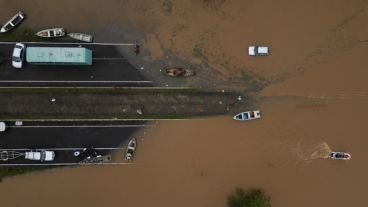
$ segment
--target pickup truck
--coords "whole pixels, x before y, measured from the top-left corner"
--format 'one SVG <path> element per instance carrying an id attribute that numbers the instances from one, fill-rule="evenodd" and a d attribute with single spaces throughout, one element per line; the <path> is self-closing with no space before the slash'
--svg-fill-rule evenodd
<path id="1" fill-rule="evenodd" d="M 266 46 L 249 46 L 248 51 L 248 55 L 251 56 L 261 56 L 268 55 L 269 51 L 269 48 Z"/>
<path id="2" fill-rule="evenodd" d="M 37 150 L 35 151 L 31 151 L 25 152 L 25 159 L 32 160 L 37 160 L 42 162 L 45 161 L 53 161 L 55 157 L 55 155 L 54 151 L 41 150 Z"/>

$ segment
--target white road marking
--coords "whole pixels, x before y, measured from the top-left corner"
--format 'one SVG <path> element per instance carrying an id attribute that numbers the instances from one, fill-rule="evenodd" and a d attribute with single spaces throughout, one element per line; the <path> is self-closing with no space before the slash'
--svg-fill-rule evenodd
<path id="1" fill-rule="evenodd" d="M 181 120 L 190 120 L 186 118 L 179 119 L 181 118 L 169 119 L 153 119 L 155 118 L 150 119 L 146 118 L 138 119 L 122 119 L 114 118 L 112 119 L 2 119 L 2 121 L 20 121 L 18 120 L 25 121 L 35 121 L 39 122 L 56 121 L 61 121 L 59 122 L 66 121 L 153 121 L 155 120 L 162 121 Z"/>
<path id="2" fill-rule="evenodd" d="M 61 151 L 76 150 L 80 150 L 85 149 L 81 147 L 79 148 L 48 148 L 32 149 L 26 149 L 26 148 L 24 149 L 20 148 L 16 149 L 18 148 L 12 149 L 0 149 L 0 153 L 2 151 L 19 151 L 36 150 L 42 150 L 40 149 L 45 150 L 45 149 L 48 150 Z M 112 148 L 94 148 L 92 149 L 99 150 L 123 150 L 127 148 L 119 147 L 114 147 Z"/>
<path id="3" fill-rule="evenodd" d="M 106 88 L 110 89 L 113 87 L 109 86 L 111 87 L 48 87 L 50 86 L 44 87 L 28 87 L 20 86 L 18 87 L 0 87 L 0 89 L 108 89 Z M 145 89 L 153 89 L 151 90 L 160 89 L 169 89 L 167 90 L 176 89 L 194 89 L 190 87 L 119 87 L 118 85 L 117 89 L 138 89 L 136 90 Z M 149 92 L 148 90 L 147 92 Z"/>
<path id="4" fill-rule="evenodd" d="M 0 80 L 0 83 L 150 83 L 153 81 L 58 81 L 40 80 Z"/>
<path id="5" fill-rule="evenodd" d="M 75 43 L 69 42 L 71 43 L 59 42 L 61 43 L 53 42 L 23 42 L 21 43 L 28 44 L 42 44 L 59 45 L 98 45 L 115 46 L 134 46 L 137 44 L 133 43 L 81 43 Z M 15 44 L 19 42 L 17 42 L 0 42 L 0 44 Z"/>
<path id="6" fill-rule="evenodd" d="M 103 57 L 99 58 L 93 58 L 93 60 L 126 60 L 126 58 L 121 58 L 123 57 L 119 58 L 112 58 L 106 57 Z"/>
<path id="7" fill-rule="evenodd" d="M 63 166 L 80 165 L 132 165 L 137 163 L 119 163 L 115 162 L 113 163 L 45 163 L 27 164 L 0 164 L 0 166 Z"/>
<path id="8" fill-rule="evenodd" d="M 20 126 L 7 126 L 10 128 L 105 128 L 131 128 L 144 127 L 147 125 L 64 125 L 66 126 L 58 125 L 53 125 L 47 126 L 39 125 L 27 126 L 24 125 Z"/>

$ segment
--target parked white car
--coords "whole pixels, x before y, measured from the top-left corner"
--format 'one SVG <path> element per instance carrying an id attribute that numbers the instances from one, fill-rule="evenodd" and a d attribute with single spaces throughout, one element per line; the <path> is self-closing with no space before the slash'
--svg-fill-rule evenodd
<path id="1" fill-rule="evenodd" d="M 4 132 L 5 131 L 7 127 L 5 123 L 6 122 L 0 122 L 0 132 Z"/>
<path id="2" fill-rule="evenodd" d="M 248 55 L 251 56 L 261 56 L 268 55 L 269 51 L 269 48 L 266 46 L 249 46 L 248 51 Z"/>
<path id="3" fill-rule="evenodd" d="M 32 160 L 37 160 L 42 162 L 43 161 L 53 161 L 55 157 L 55 155 L 54 151 L 41 150 L 39 151 L 33 151 L 25 152 L 25 159 Z"/>
<path id="4" fill-rule="evenodd" d="M 25 56 L 25 45 L 21 43 L 16 43 L 16 44 L 13 51 L 12 60 L 12 66 L 16 68 L 22 68 Z"/>

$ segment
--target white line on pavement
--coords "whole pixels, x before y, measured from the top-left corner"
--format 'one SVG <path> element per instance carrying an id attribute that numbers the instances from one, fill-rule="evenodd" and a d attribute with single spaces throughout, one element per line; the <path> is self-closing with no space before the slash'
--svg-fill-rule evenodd
<path id="1" fill-rule="evenodd" d="M 2 119 L 2 121 L 20 121 L 18 120 L 25 121 L 36 121 L 40 122 L 57 121 L 157 121 L 161 121 L 182 120 L 189 120 L 186 118 L 181 118 L 183 119 L 178 118 L 172 119 L 150 119 L 146 118 L 140 119 L 121 119 L 116 118 L 112 119 Z"/>
<path id="2" fill-rule="evenodd" d="M 113 163 L 46 163 L 28 164 L 0 164 L 0 166 L 62 166 L 79 165 L 132 165 L 136 163 L 119 163 L 115 162 Z"/>
<path id="3" fill-rule="evenodd" d="M 81 147 L 79 148 L 43 148 L 42 149 L 44 149 L 57 151 L 61 151 L 76 150 L 80 150 L 85 149 Z M 33 149 L 19 148 L 16 148 L 12 149 L 0 149 L 0 151 L 21 151 L 34 150 L 36 149 Z M 112 147 L 108 148 L 107 147 L 103 148 L 94 148 L 92 149 L 99 150 L 122 150 L 126 148 L 118 147 Z M 40 150 L 41 148 L 37 149 L 36 150 Z"/>
<path id="4" fill-rule="evenodd" d="M 104 57 L 100 58 L 93 58 L 93 60 L 127 60 L 124 58 L 115 58 Z"/>
<path id="5" fill-rule="evenodd" d="M 0 89 L 13 89 L 11 88 L 20 89 L 59 89 L 57 88 L 66 89 L 106 89 L 106 88 L 110 89 L 113 87 L 109 86 L 111 87 L 48 87 L 50 86 L 44 87 L 28 87 L 20 86 L 18 87 L 0 87 Z M 116 87 L 119 89 L 138 89 L 136 90 L 144 89 L 150 89 L 154 90 L 155 89 L 169 89 L 167 90 L 176 89 L 193 89 L 190 87 Z"/>
<path id="6" fill-rule="evenodd" d="M 39 80 L 0 80 L 0 83 L 150 83 L 153 81 L 57 81 Z"/>
<path id="7" fill-rule="evenodd" d="M 59 45 L 99 45 L 116 46 L 134 46 L 137 44 L 133 43 L 71 43 L 73 42 L 68 43 L 62 42 L 63 43 L 51 42 L 23 42 L 21 43 L 28 44 L 47 44 L 54 45 L 52 44 Z M 15 44 L 18 42 L 0 42 L 0 44 Z"/>
<path id="8" fill-rule="evenodd" d="M 7 127 L 14 128 L 105 128 L 103 127 L 110 128 L 133 128 L 140 127 L 144 127 L 147 125 L 69 125 L 61 126 L 63 125 L 55 126 L 45 126 L 41 125 L 27 126 L 24 125 L 20 126 L 9 126 Z"/>

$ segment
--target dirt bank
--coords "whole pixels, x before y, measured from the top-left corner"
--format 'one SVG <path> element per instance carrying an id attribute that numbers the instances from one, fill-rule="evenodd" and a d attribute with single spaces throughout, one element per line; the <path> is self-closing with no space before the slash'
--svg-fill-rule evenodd
<path id="1" fill-rule="evenodd" d="M 139 117 L 137 110 L 142 112 L 142 117 L 150 116 L 154 117 L 165 116 L 176 118 L 181 117 L 200 116 L 226 114 L 234 114 L 240 111 L 254 107 L 250 98 L 242 96 L 239 101 L 237 94 L 226 92 L 214 93 L 193 91 L 185 92 L 181 92 L 178 89 L 173 92 L 150 92 L 146 90 L 148 92 L 126 92 L 112 89 L 104 93 L 99 93 L 95 94 L 89 93 L 47 93 L 47 89 L 42 93 L 0 93 L 0 117 L 10 117 L 17 118 L 30 116 L 29 118 L 36 116 L 44 117 L 53 116 L 65 116 L 63 117 L 73 116 L 89 118 L 104 116 L 112 118 L 115 117 L 134 116 Z"/>

